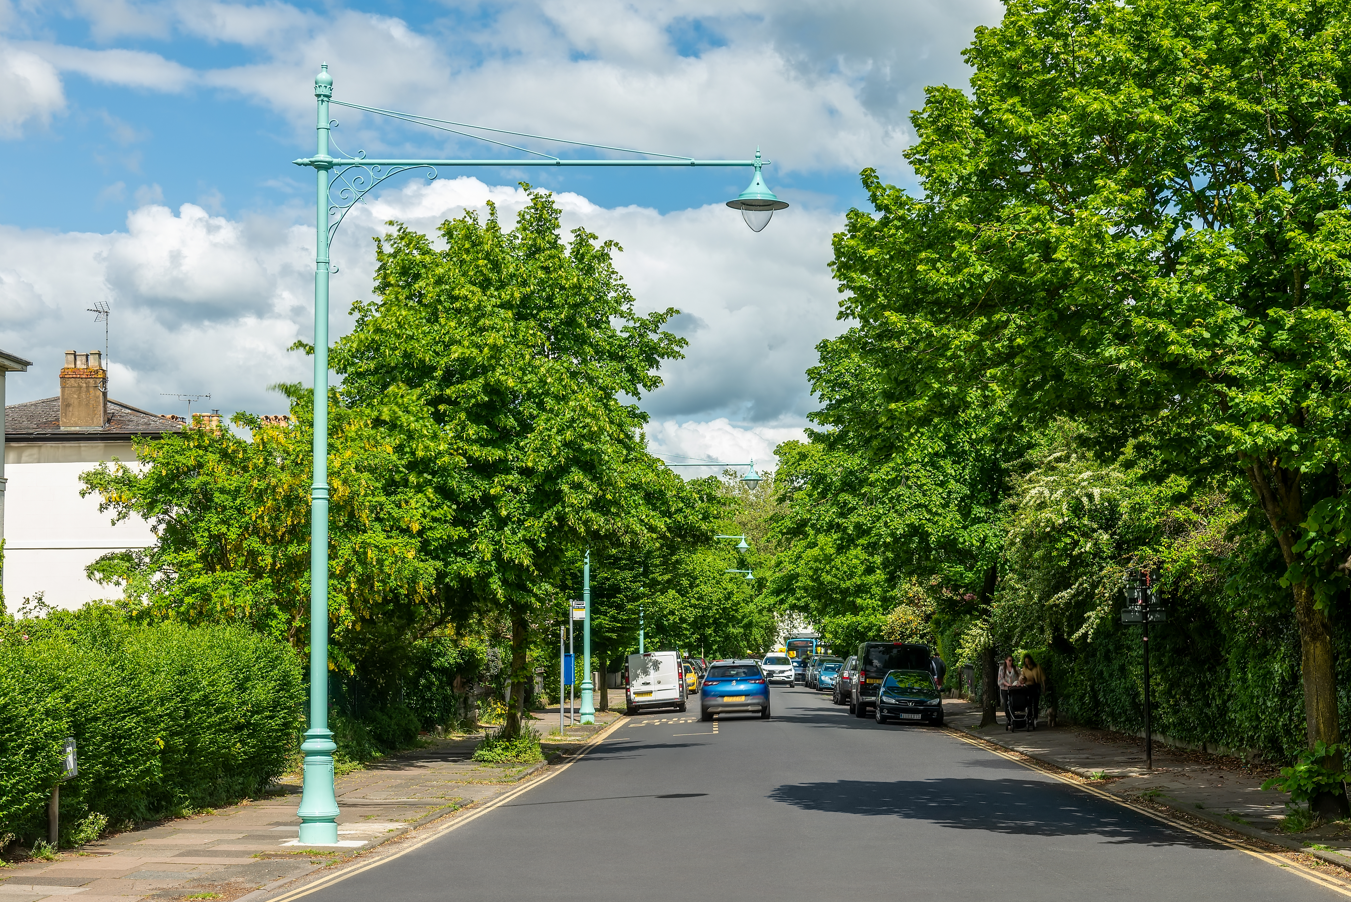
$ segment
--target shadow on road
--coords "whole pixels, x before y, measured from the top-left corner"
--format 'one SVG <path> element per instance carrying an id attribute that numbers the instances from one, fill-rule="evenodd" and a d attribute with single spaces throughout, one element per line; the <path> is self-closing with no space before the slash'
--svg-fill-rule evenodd
<path id="1" fill-rule="evenodd" d="M 642 752 L 663 749 L 682 749 L 702 746 L 708 744 L 703 742 L 647 742 L 631 739 L 618 739 L 608 741 L 591 748 L 584 758 L 578 759 L 578 764 L 589 760 L 622 760 Z"/>
<path id="2" fill-rule="evenodd" d="M 659 799 L 664 800 L 697 798 L 709 796 L 709 793 L 669 793 L 667 794 L 653 794 L 631 795 L 545 801 L 537 802 L 514 802 L 501 807 L 525 807 L 596 802 L 637 799 Z"/>
<path id="3" fill-rule="evenodd" d="M 1112 805 L 1077 793 L 1062 785 L 1027 779 L 946 778 L 922 781 L 834 781 L 780 786 L 770 793 L 770 799 L 805 810 L 928 821 L 949 828 L 1047 837 L 1097 835 L 1112 843 L 1135 843 L 1159 846 L 1187 846 L 1210 849 L 1216 845 Z"/>

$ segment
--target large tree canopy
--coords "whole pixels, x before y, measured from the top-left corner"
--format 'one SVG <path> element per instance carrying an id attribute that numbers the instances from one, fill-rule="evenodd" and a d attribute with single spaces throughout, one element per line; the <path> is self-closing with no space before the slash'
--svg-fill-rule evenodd
<path id="1" fill-rule="evenodd" d="M 883 417 L 904 426 L 966 405 L 974 389 L 994 389 L 1027 422 L 1067 414 L 1083 421 L 1099 447 L 1118 450 L 1132 439 L 1152 447 L 1150 457 L 1173 471 L 1242 477 L 1284 557 L 1301 635 L 1308 740 L 1340 739 L 1328 615 L 1347 545 L 1310 554 L 1306 523 L 1312 508 L 1337 524 L 1351 449 L 1351 323 L 1347 317 L 1351 251 L 1351 68 L 1347 39 L 1351 7 L 1308 0 L 1136 0 L 1011 0 L 1001 26 L 979 30 L 966 56 L 973 69 L 970 93 L 935 87 L 914 120 L 920 140 L 907 152 L 924 192 L 916 197 L 864 175 L 877 216 L 855 211 L 836 243 L 835 268 L 853 314 L 894 348 L 886 378 L 899 387 Z"/>
<path id="2" fill-rule="evenodd" d="M 533 625 L 554 614 L 562 592 L 575 581 L 585 548 L 632 546 L 664 532 L 686 489 L 679 478 L 646 453 L 642 429 L 647 417 L 633 401 L 662 383 L 656 372 L 662 360 L 678 357 L 684 341 L 661 328 L 676 310 L 640 315 L 611 258 L 618 247 L 578 228 L 566 244 L 560 235 L 559 211 L 548 194 L 532 192 L 512 231 L 502 229 L 493 206 L 483 221 L 473 211 L 440 226 L 441 249 L 428 237 L 400 226 L 378 243 L 374 300 L 355 303 L 356 329 L 336 344 L 331 360 L 343 379 L 340 393 L 346 405 L 367 409 L 402 451 L 412 493 L 429 498 L 438 515 L 424 523 L 420 540 L 448 583 L 463 587 L 475 611 L 491 610 L 511 620 L 515 691 L 509 701 L 507 733 L 515 732 L 526 679 L 526 654 Z"/>

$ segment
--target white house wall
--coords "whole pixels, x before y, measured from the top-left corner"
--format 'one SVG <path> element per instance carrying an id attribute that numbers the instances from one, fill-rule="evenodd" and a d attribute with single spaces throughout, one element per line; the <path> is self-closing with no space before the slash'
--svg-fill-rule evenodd
<path id="1" fill-rule="evenodd" d="M 42 591 L 45 602 L 55 608 L 74 609 L 91 600 L 121 597 L 120 588 L 96 584 L 85 577 L 85 568 L 97 558 L 112 550 L 149 547 L 155 540 L 147 522 L 135 516 L 113 526 L 110 513 L 99 513 L 99 496 L 80 497 L 80 474 L 97 466 L 98 461 L 114 457 L 126 461 L 135 460 L 130 442 L 88 442 L 84 443 L 10 444 L 5 448 L 7 485 L 4 578 L 5 603 L 9 611 L 16 614 L 24 599 Z"/>

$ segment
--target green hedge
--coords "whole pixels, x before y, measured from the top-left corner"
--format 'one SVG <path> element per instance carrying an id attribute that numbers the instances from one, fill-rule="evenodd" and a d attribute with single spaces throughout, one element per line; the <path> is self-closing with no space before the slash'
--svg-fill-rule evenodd
<path id="1" fill-rule="evenodd" d="M 0 832 L 27 841 L 45 834 L 45 801 L 60 771 L 61 744 L 67 735 L 77 739 L 80 776 L 61 787 L 61 821 L 70 826 L 91 813 L 104 814 L 112 823 L 149 819 L 225 803 L 260 793 L 269 780 L 284 771 L 300 732 L 303 695 L 300 663 L 287 647 L 239 627 L 130 624 L 108 608 L 92 608 L 0 625 Z"/>

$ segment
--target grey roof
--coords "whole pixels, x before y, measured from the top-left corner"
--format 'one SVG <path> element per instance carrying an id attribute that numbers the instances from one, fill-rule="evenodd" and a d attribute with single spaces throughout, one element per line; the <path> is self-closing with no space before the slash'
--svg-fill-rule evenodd
<path id="1" fill-rule="evenodd" d="M 103 428 L 61 429 L 59 422 L 59 396 L 5 406 L 5 440 L 14 443 L 88 440 L 95 437 L 103 439 L 125 439 L 138 436 L 155 436 L 168 432 L 180 431 L 184 426 L 181 421 L 152 413 L 112 399 L 107 400 L 108 421 Z"/>
<path id="2" fill-rule="evenodd" d="M 27 367 L 32 365 L 31 361 L 25 359 L 1 350 L 0 351 L 0 370 L 5 370 L 26 371 Z"/>

